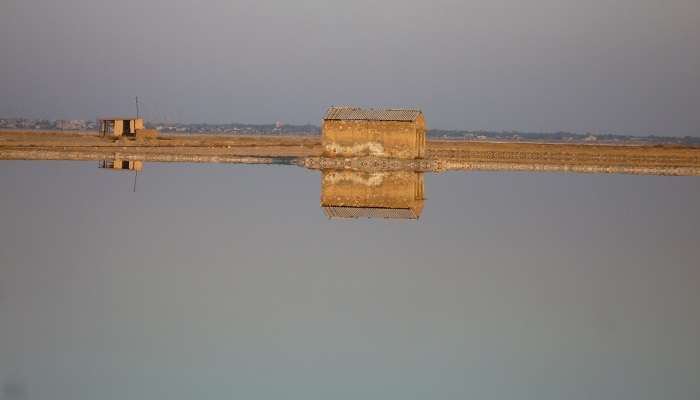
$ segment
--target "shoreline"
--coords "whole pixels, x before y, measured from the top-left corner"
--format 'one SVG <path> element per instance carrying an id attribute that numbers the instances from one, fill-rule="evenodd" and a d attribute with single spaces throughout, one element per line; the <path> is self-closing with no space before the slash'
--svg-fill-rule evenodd
<path id="1" fill-rule="evenodd" d="M 92 160 L 119 159 L 152 162 L 275 164 L 296 165 L 312 169 L 401 170 L 415 170 L 429 172 L 462 171 L 519 171 L 542 172 L 609 173 L 656 175 L 700 176 L 700 148 L 678 145 L 588 144 L 453 140 L 432 139 L 427 141 L 427 158 L 419 160 L 403 160 L 374 157 L 332 158 L 322 157 L 321 136 L 260 135 L 254 136 L 193 134 L 189 135 L 162 135 L 157 138 L 139 140 L 98 136 L 95 132 L 20 131 L 0 131 L 0 160 Z"/>

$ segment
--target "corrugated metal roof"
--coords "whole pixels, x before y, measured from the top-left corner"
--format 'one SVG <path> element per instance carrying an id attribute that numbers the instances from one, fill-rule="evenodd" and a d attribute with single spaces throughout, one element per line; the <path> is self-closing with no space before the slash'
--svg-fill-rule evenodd
<path id="1" fill-rule="evenodd" d="M 322 206 L 323 210 L 326 216 L 330 218 L 376 218 L 399 219 L 417 219 L 418 215 L 411 208 L 390 208 L 368 207 L 357 207 L 335 206 Z"/>
<path id="2" fill-rule="evenodd" d="M 415 109 L 383 109 L 379 110 L 371 109 L 365 109 L 354 107 L 334 107 L 329 108 L 324 116 L 324 120 L 362 120 L 385 121 L 406 121 L 411 122 L 416 120 L 422 111 Z"/>

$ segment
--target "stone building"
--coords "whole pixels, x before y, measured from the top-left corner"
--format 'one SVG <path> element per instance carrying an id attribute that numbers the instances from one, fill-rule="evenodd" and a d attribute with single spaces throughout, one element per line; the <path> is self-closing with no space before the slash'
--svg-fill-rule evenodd
<path id="1" fill-rule="evenodd" d="M 322 174 L 321 193 L 320 203 L 325 214 L 330 218 L 380 218 L 403 219 L 418 219 L 422 211 L 424 203 L 424 183 L 422 173 L 410 171 L 373 172 L 324 170 Z"/>
<path id="2" fill-rule="evenodd" d="M 350 107 L 330 107 L 323 118 L 322 133 L 323 157 L 357 157 L 370 156 L 409 159 L 424 158 L 426 150 L 426 132 L 424 116 L 420 110 L 412 109 L 387 109 L 379 110 Z"/>
<path id="3" fill-rule="evenodd" d="M 136 137 L 137 131 L 144 130 L 144 122 L 142 118 L 126 117 L 115 117 L 111 118 L 99 118 L 99 131 L 102 136 L 115 136 L 113 137 L 127 136 Z"/>

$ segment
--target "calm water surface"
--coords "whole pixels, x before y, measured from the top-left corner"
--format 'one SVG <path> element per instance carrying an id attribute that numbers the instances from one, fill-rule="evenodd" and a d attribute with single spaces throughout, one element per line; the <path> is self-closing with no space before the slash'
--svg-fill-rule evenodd
<path id="1" fill-rule="evenodd" d="M 133 173 L 99 169 L 96 162 L 0 162 L 0 399 L 239 399 L 700 399 L 700 179 L 693 177 L 503 173 L 424 174 L 422 211 L 418 220 L 328 219 L 320 205 L 322 173 L 291 166 L 254 166 L 145 164 L 133 193 Z"/>

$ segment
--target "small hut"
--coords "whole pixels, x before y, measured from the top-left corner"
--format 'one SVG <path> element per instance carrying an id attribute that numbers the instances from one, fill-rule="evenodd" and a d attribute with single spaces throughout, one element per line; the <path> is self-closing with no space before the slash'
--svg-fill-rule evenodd
<path id="1" fill-rule="evenodd" d="M 424 183 L 422 173 L 411 171 L 370 172 L 350 171 L 346 170 L 340 171 L 327 170 L 322 172 L 321 195 L 321 207 L 328 218 L 378 218 L 401 219 L 418 219 L 422 211 L 424 203 Z"/>
<path id="2" fill-rule="evenodd" d="M 370 156 L 409 159 L 425 158 L 426 138 L 426 131 L 423 113 L 416 109 L 365 109 L 354 107 L 330 107 L 323 118 L 322 129 L 323 156 L 328 157 L 357 157 Z"/>
<path id="3" fill-rule="evenodd" d="M 144 129 L 144 122 L 142 118 L 128 117 L 114 117 L 110 118 L 99 118 L 99 125 L 100 133 L 104 136 L 120 137 L 121 136 L 136 137 L 137 131 Z"/>

